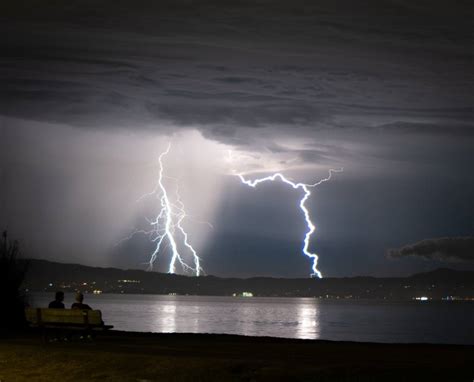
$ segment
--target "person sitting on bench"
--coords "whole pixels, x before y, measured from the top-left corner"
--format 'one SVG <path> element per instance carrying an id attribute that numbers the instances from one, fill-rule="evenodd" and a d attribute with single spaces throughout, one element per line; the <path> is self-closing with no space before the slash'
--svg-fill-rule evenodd
<path id="1" fill-rule="evenodd" d="M 63 302 L 64 300 L 64 292 L 60 291 L 57 291 L 55 294 L 55 300 L 49 303 L 48 308 L 57 309 L 65 309 L 65 306 Z"/>
<path id="2" fill-rule="evenodd" d="M 71 309 L 77 309 L 88 310 L 92 310 L 92 308 L 88 305 L 83 303 L 84 297 L 84 295 L 80 292 L 78 292 L 75 298 L 76 302 L 72 304 Z"/>

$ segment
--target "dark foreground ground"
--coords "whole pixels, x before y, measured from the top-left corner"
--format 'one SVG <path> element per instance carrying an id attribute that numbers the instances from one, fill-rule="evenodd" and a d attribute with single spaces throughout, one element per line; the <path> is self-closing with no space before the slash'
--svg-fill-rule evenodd
<path id="1" fill-rule="evenodd" d="M 439 381 L 474 381 L 474 346 L 436 345 L 401 345 L 276 339 L 222 335 L 188 334 L 147 334 L 112 331 L 89 342 L 76 339 L 69 342 L 43 343 L 38 333 L 0 338 L 0 382 L 27 381 L 134 381 L 138 382 L 155 381 Z"/>

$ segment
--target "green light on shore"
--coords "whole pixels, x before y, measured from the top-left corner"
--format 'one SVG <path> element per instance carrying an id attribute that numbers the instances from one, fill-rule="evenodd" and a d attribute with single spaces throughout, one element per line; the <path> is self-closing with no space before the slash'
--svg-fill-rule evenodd
<path id="1" fill-rule="evenodd" d="M 233 297 L 253 297 L 253 293 L 251 292 L 243 292 L 241 293 L 235 293 L 234 292 Z"/>

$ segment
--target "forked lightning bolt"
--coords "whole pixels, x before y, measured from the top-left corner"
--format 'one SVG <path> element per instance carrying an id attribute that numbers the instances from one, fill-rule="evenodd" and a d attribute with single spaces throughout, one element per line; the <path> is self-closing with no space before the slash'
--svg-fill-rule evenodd
<path id="1" fill-rule="evenodd" d="M 276 173 L 266 177 L 253 180 L 248 180 L 241 174 L 236 175 L 240 178 L 241 182 L 255 189 L 257 185 L 264 182 L 279 180 L 295 189 L 301 189 L 303 192 L 303 196 L 300 200 L 299 206 L 304 216 L 308 230 L 307 231 L 304 238 L 302 252 L 308 257 L 312 259 L 312 272 L 311 276 L 316 276 L 322 279 L 322 273 L 317 269 L 318 261 L 318 255 L 315 253 L 309 250 L 311 236 L 314 232 L 316 228 L 310 217 L 310 214 L 305 204 L 311 194 L 310 189 L 330 180 L 333 173 L 341 172 L 344 170 L 342 169 L 330 169 L 327 177 L 313 184 L 297 183 L 290 180 L 280 173 Z"/>
<path id="2" fill-rule="evenodd" d="M 158 157 L 159 168 L 158 179 L 155 188 L 149 193 L 142 196 L 139 200 L 149 197 L 156 197 L 159 201 L 161 208 L 159 214 L 152 220 L 147 220 L 151 226 L 151 230 L 135 230 L 126 240 L 139 233 L 144 234 L 149 236 L 151 241 L 156 244 L 149 260 L 149 268 L 152 269 L 154 264 L 163 248 L 165 244 L 170 248 L 171 254 L 171 259 L 168 268 L 168 273 L 176 273 L 176 267 L 178 263 L 183 270 L 193 272 L 197 277 L 202 273 L 201 260 L 193 246 L 189 242 L 188 234 L 183 227 L 182 224 L 187 215 L 178 190 L 176 191 L 175 204 L 170 200 L 170 196 L 164 184 L 164 173 L 163 158 L 170 152 L 171 144 L 168 144 L 167 149 Z M 188 264 L 184 258 L 181 251 L 183 248 L 190 252 L 193 264 Z"/>

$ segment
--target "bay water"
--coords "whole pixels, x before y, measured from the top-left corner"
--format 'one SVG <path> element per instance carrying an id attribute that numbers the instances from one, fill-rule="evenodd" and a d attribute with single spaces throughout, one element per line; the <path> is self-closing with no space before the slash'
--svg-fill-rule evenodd
<path id="1" fill-rule="evenodd" d="M 395 343 L 419 343 L 474 344 L 474 302 L 454 301 L 429 301 L 395 302 L 362 300 L 328 300 L 309 298 L 218 297 L 208 296 L 184 296 L 121 294 L 110 294 L 92 295 L 85 296 L 85 302 L 93 308 L 102 311 L 104 321 L 118 330 L 142 332 L 191 333 L 215 333 L 309 339 Z M 30 304 L 34 307 L 45 307 L 55 297 L 48 293 L 33 293 L 30 297 Z M 74 301 L 74 294 L 66 294 L 64 302 L 68 308 Z"/>

